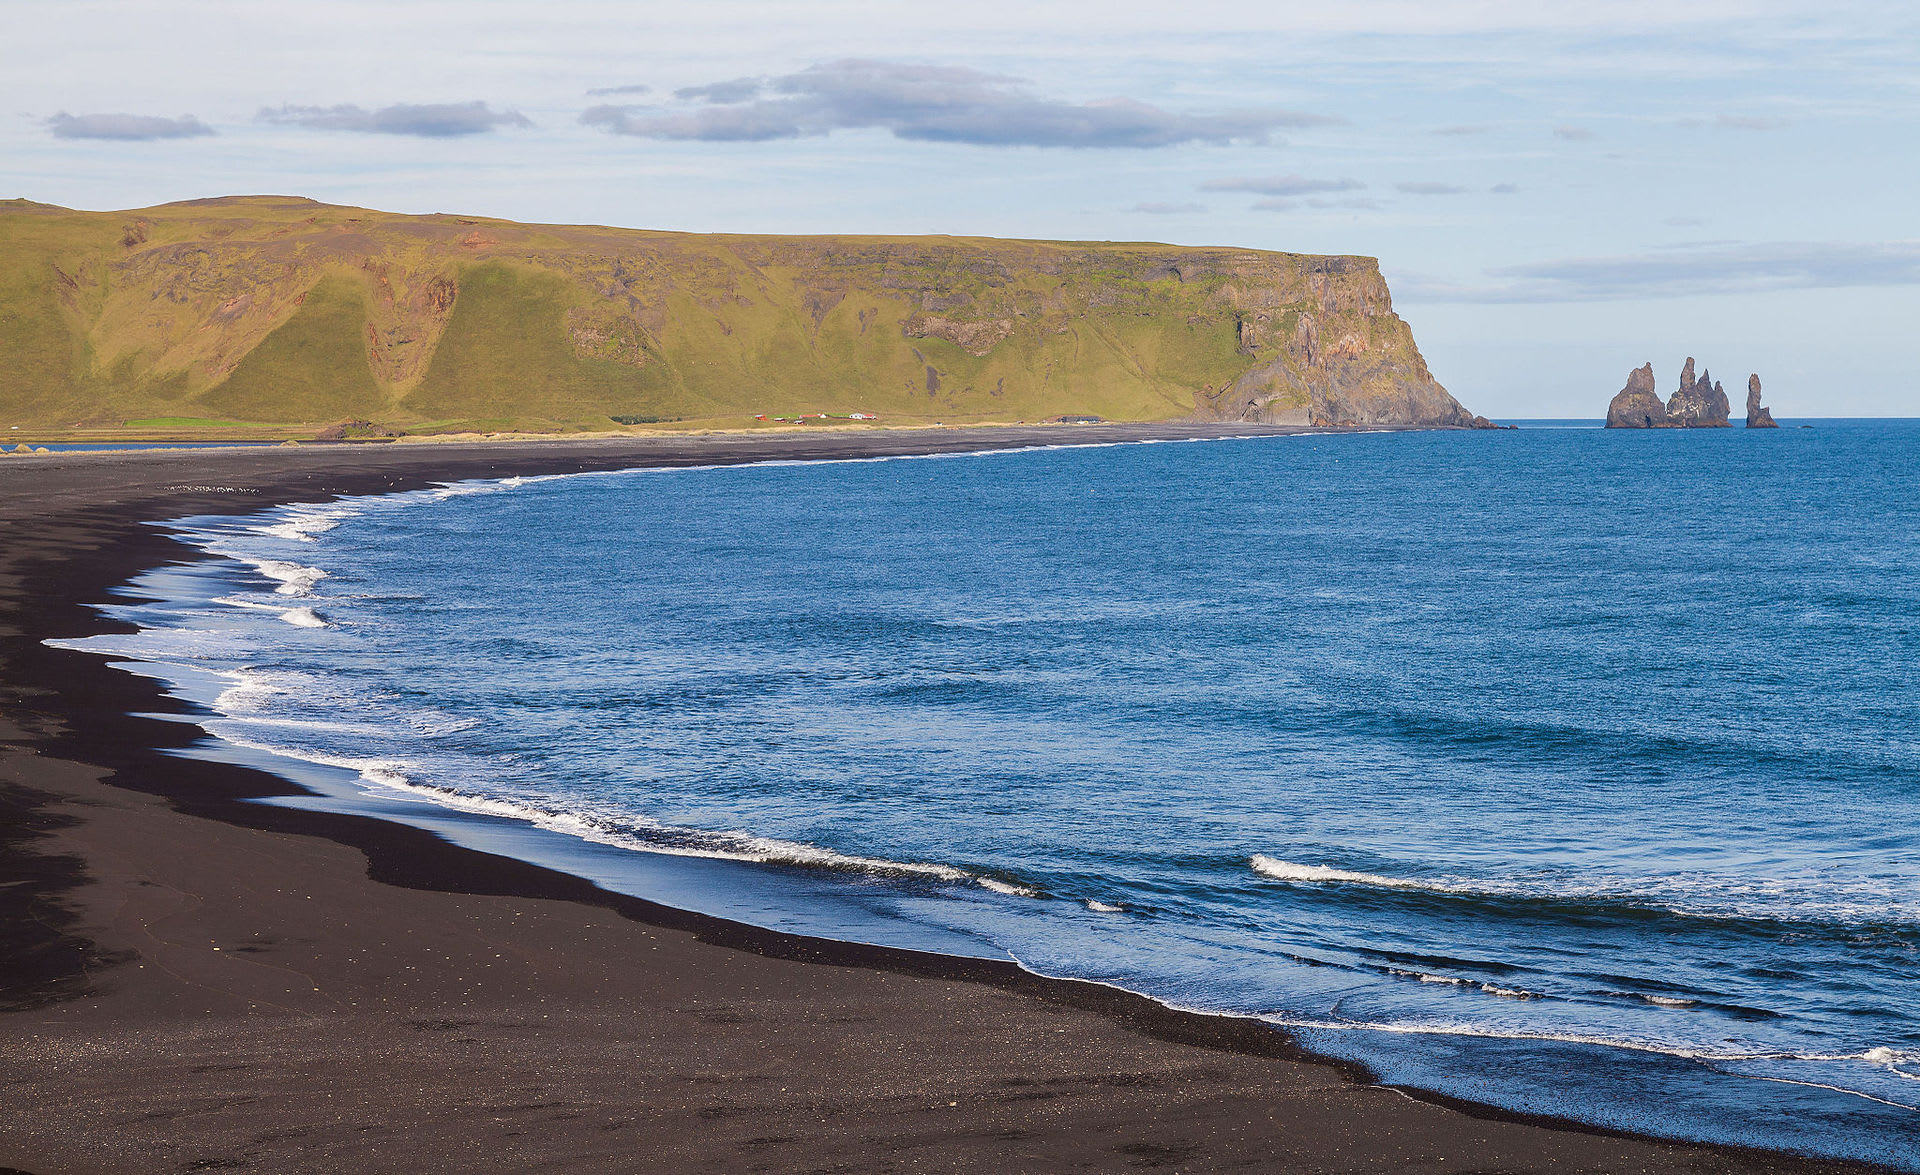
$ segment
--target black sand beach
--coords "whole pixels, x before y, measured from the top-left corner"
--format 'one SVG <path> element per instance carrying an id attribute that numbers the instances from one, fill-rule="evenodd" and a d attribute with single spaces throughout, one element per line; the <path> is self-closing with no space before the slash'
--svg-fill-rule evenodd
<path id="1" fill-rule="evenodd" d="M 642 465 L 847 456 L 1247 433 L 1253 428 L 1157 425 L 93 454 L 0 459 L 0 1107 L 0 1167 L 32 1172 L 541 1170 L 996 1171 L 1841 1172 L 1864 1167 L 1640 1139 L 1454 1106 L 1371 1084 L 1364 1072 L 1310 1058 L 1261 1023 L 1185 1014 L 1096 986 L 1037 979 L 1012 966 L 802 939 L 670 910 L 394 824 L 243 802 L 294 789 L 270 774 L 166 754 L 199 736 L 155 683 L 41 641 L 102 631 L 108 624 L 88 607 L 142 569 L 196 556 L 145 521 L 482 477 Z"/>

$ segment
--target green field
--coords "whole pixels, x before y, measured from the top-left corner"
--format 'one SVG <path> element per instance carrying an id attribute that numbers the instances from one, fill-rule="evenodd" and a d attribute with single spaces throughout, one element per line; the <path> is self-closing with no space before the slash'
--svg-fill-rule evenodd
<path id="1" fill-rule="evenodd" d="M 256 428 L 265 426 L 252 425 L 240 421 L 212 419 L 197 417 L 158 417 L 126 421 L 126 427 L 133 429 L 224 428 Z"/>

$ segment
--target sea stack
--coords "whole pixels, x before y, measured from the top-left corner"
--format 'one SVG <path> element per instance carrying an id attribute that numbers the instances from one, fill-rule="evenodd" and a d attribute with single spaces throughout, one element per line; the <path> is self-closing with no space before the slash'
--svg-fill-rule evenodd
<path id="1" fill-rule="evenodd" d="M 1779 428 L 1768 408 L 1762 406 L 1761 401 L 1762 394 L 1760 377 L 1756 374 L 1751 374 L 1749 380 L 1746 404 L 1746 428 Z"/>
<path id="2" fill-rule="evenodd" d="M 1702 371 L 1696 379 L 1694 357 L 1687 357 L 1682 371 L 1679 387 L 1670 400 L 1662 402 L 1657 393 L 1651 362 L 1630 373 L 1626 387 L 1610 401 L 1606 422 L 1607 428 L 1730 428 L 1730 403 L 1722 385 L 1713 381 L 1709 373 Z M 1750 416 L 1757 405 L 1757 377 L 1750 384 L 1749 400 Z"/>
<path id="3" fill-rule="evenodd" d="M 1657 396 L 1655 379 L 1651 361 L 1630 373 L 1625 388 L 1614 397 L 1609 406 L 1606 423 L 1607 428 L 1645 428 L 1668 427 L 1666 404 Z"/>
<path id="4" fill-rule="evenodd" d="M 1697 381 L 1694 376 L 1695 359 L 1690 356 L 1685 361 L 1678 389 L 1667 405 L 1668 424 L 1672 427 L 1730 427 L 1730 403 L 1722 387 L 1713 383 L 1709 373 L 1703 371 Z"/>

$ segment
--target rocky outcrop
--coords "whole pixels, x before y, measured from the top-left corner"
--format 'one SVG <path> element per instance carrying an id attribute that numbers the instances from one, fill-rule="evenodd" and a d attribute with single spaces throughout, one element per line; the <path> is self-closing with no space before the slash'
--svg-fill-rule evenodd
<path id="1" fill-rule="evenodd" d="M 1632 372 L 1626 386 L 1610 401 L 1606 424 L 1607 428 L 1714 428 L 1730 426 L 1730 403 L 1723 388 L 1704 370 L 1696 379 L 1694 357 L 1685 359 L 1678 390 L 1664 404 L 1658 397 L 1651 362 Z M 1750 387 L 1750 405 L 1757 394 L 1757 380 Z"/>
<path id="2" fill-rule="evenodd" d="M 1371 258 L 1330 257 L 1306 259 L 1304 284 L 1292 286 L 1267 278 L 1258 286 L 1244 278 L 1226 289 L 1236 300 L 1236 353 L 1253 358 L 1254 364 L 1223 387 L 1208 387 L 1194 399 L 1200 418 L 1321 427 L 1422 427 L 1493 428 L 1492 423 L 1461 406 L 1429 372 L 1406 324 L 1395 315 L 1386 284 Z"/>
<path id="3" fill-rule="evenodd" d="M 1762 406 L 1761 400 L 1762 394 L 1760 377 L 1756 374 L 1751 374 L 1749 380 L 1746 404 L 1746 428 L 1779 428 L 1768 408 Z"/>
<path id="4" fill-rule="evenodd" d="M 1730 403 L 1722 387 L 1712 382 L 1710 374 L 1703 371 L 1698 379 L 1694 378 L 1694 359 L 1690 355 L 1685 361 L 1678 389 L 1667 405 L 1668 424 L 1672 427 L 1730 427 Z"/>
<path id="5" fill-rule="evenodd" d="M 1651 361 L 1630 373 L 1626 386 L 1614 397 L 1609 406 L 1606 423 L 1607 428 L 1647 428 L 1668 426 L 1666 404 L 1658 397 Z"/>

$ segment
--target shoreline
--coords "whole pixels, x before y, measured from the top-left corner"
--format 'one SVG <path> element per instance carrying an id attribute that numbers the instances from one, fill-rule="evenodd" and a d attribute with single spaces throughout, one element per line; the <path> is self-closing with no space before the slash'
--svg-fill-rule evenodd
<path id="1" fill-rule="evenodd" d="M 836 1160 L 864 1170 L 891 1164 L 1218 1168 L 1249 1162 L 1361 1170 L 1618 1170 L 1631 1165 L 1711 1171 L 1876 1171 L 1870 1165 L 1655 1140 L 1371 1085 L 1365 1069 L 1310 1055 L 1264 1021 L 1180 1011 L 1112 987 L 1037 976 L 1013 964 L 806 938 L 618 896 L 573 876 L 454 845 L 402 824 L 246 802 L 303 790 L 274 774 L 167 754 L 199 737 L 188 706 L 97 655 L 47 648 L 41 639 L 113 630 L 90 606 L 143 569 L 202 558 L 148 522 L 198 513 L 234 513 L 342 494 L 395 492 L 458 479 L 630 467 L 834 458 L 1302 432 L 1246 426 L 1152 425 L 722 435 L 641 439 L 57 454 L 2 464 L 37 476 L 0 473 L 8 538 L 0 558 L 0 727 L 6 730 L 0 798 L 19 833 L 4 843 L 0 949 L 22 962 L 0 997 L 14 1031 L 0 1051 L 0 1080 L 38 1114 L 0 1113 L 0 1165 L 33 1171 L 134 1169 L 99 1153 L 103 1129 L 135 1153 L 277 1170 L 436 1162 L 504 1116 L 446 1110 L 422 1122 L 395 1100 L 405 1086 L 474 1078 L 473 1054 L 523 1080 L 537 1021 L 568 1020 L 547 1045 L 683 1054 L 713 1081 L 681 1074 L 682 1115 L 647 1121 L 646 1145 L 677 1139 L 673 1167 L 794 1169 Z M 464 1165 L 603 1165 L 608 1127 L 585 1119 L 639 1110 L 633 1074 L 581 1064 L 543 1079 L 569 1111 L 494 1132 L 492 1157 L 467 1150 Z M 306 1069 L 316 1063 L 364 1086 L 361 1116 L 315 1130 L 298 1104 L 263 1134 L 260 1088 L 309 1101 L 328 1087 Z M 810 1087 L 742 1109 L 714 1094 L 811 1058 L 783 1052 L 841 1044 Z M 639 1015 L 662 982 L 622 971 L 664 953 L 699 1013 L 661 1025 Z M 567 950 L 516 980 L 478 982 L 490 942 L 519 951 L 566 927 Z M 440 1041 L 421 1068 L 371 1072 L 362 1063 L 392 1029 Z M 322 912 L 344 890 L 381 944 L 413 963 L 368 958 L 368 936 Z M 829 1008 L 887 1041 L 845 1050 L 860 1034 L 780 1002 Z M 970 1076 L 965 1103 L 925 1086 L 943 1064 Z M 841 1087 L 870 1090 L 855 1108 L 819 1116 Z M 73 1112 L 48 1114 L 46 1098 L 68 1088 Z M 223 931 L 193 946 L 175 924 Z M 874 1138 L 875 1114 L 899 1113 L 898 1128 Z"/>

